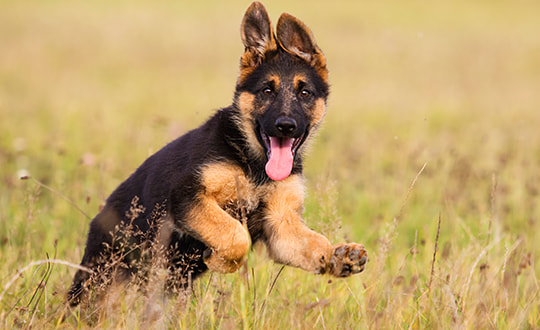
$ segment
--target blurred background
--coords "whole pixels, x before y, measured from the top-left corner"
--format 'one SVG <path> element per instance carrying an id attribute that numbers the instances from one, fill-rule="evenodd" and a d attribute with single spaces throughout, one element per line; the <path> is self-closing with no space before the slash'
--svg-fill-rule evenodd
<path id="1" fill-rule="evenodd" d="M 306 176 L 308 184 L 306 222 L 329 235 L 365 243 L 369 251 L 376 251 L 388 224 L 399 214 L 414 176 L 427 164 L 405 204 L 395 244 L 406 252 L 416 240 L 432 242 L 440 214 L 442 219 L 441 242 L 456 247 L 507 237 L 523 239 L 524 249 L 538 255 L 540 169 L 540 1 L 310 1 L 267 1 L 265 5 L 274 23 L 283 11 L 297 16 L 311 28 L 319 45 L 327 56 L 331 86 L 326 122 L 307 159 Z M 22 263 L 52 252 L 55 240 L 62 258 L 78 262 L 83 250 L 88 220 L 62 198 L 31 181 L 20 181 L 19 176 L 28 175 L 57 190 L 93 217 L 111 191 L 146 158 L 171 140 L 204 122 L 216 110 L 231 104 L 242 48 L 239 26 L 249 1 L 52 1 L 0 1 L 0 259 L 9 260 L 0 266 L 0 274 L 10 274 Z"/>

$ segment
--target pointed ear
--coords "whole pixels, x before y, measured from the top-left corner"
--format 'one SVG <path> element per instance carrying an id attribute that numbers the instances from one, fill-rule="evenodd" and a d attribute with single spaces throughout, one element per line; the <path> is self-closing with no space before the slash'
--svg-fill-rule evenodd
<path id="1" fill-rule="evenodd" d="M 241 26 L 241 35 L 243 43 L 245 47 L 245 52 L 241 58 L 241 75 L 240 80 L 251 72 L 255 67 L 261 63 L 268 51 L 272 51 L 277 49 L 277 46 L 269 17 L 264 6 L 259 2 L 253 2 L 246 11 Z"/>
<path id="2" fill-rule="evenodd" d="M 277 25 L 277 39 L 280 45 L 284 50 L 305 60 L 317 71 L 324 81 L 327 81 L 328 75 L 328 71 L 326 67 L 326 58 L 316 43 L 312 33 L 308 27 L 302 22 L 290 14 L 284 13 L 280 16 Z"/>

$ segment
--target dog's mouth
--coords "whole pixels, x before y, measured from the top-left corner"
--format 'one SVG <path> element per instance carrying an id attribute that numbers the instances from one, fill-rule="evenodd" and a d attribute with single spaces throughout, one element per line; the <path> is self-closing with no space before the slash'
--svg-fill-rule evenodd
<path id="1" fill-rule="evenodd" d="M 295 155 L 298 148 L 304 140 L 305 133 L 298 137 L 299 138 L 267 136 L 261 128 L 259 128 L 260 137 L 264 144 L 266 150 L 267 158 L 268 159 L 265 168 L 266 173 L 273 181 L 280 181 L 286 179 L 291 174 L 293 166 Z"/>

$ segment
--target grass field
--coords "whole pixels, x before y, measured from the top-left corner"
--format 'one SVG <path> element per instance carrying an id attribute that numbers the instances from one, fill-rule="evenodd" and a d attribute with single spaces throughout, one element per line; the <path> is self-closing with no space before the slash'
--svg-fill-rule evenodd
<path id="1" fill-rule="evenodd" d="M 332 90 L 325 124 L 308 157 L 305 173 L 308 187 L 305 222 L 334 240 L 363 242 L 371 258 L 364 273 L 341 281 L 272 263 L 261 246 L 250 252 L 247 267 L 232 275 L 208 274 L 195 284 L 191 297 L 174 299 L 161 307 L 161 316 L 143 317 L 162 300 L 142 297 L 136 290 L 126 289 L 116 301 L 91 310 L 68 312 L 64 307 L 64 296 L 76 269 L 62 261 L 77 264 L 82 256 L 89 220 L 108 196 L 144 159 L 171 140 L 203 122 L 212 112 L 231 103 L 242 47 L 238 27 L 249 1 L 208 1 L 196 4 L 186 1 L 0 1 L 0 281 L 0 328 L 104 327 L 109 328 L 247 328 L 259 329 L 467 328 L 540 329 L 540 36 L 540 2 L 536 1 L 276 1 L 265 4 L 274 22 L 283 10 L 300 18 L 312 29 L 328 60 Z M 59 263 L 37 263 L 50 257 Z"/>

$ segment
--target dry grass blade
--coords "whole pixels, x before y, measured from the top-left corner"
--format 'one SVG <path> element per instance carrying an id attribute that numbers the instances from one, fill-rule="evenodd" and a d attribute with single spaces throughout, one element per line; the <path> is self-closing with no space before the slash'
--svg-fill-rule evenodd
<path id="1" fill-rule="evenodd" d="M 441 219 L 441 215 L 439 212 L 438 223 L 436 238 L 432 262 L 431 267 L 430 279 L 429 280 L 427 291 L 430 291 L 431 289 L 434 273 L 434 269 L 435 265 L 439 239 L 440 233 Z"/>
<path id="2" fill-rule="evenodd" d="M 273 290 L 278 278 L 282 272 L 285 266 L 281 266 L 272 283 L 268 292 L 265 297 L 258 314 L 260 315 L 263 313 L 264 309 L 266 306 L 267 300 Z"/>
<path id="3" fill-rule="evenodd" d="M 474 262 L 472 266 L 466 281 L 463 287 L 461 295 L 461 310 L 464 312 L 466 309 L 466 305 L 467 297 L 469 290 L 469 288 L 474 271 L 477 267 L 477 266 L 480 261 L 489 250 L 499 243 L 499 240 L 493 242 L 489 245 L 483 249 Z"/>
<path id="4" fill-rule="evenodd" d="M 87 272 L 91 274 L 94 272 L 90 269 L 77 264 L 72 263 L 67 261 L 54 259 L 46 259 L 44 260 L 40 260 L 32 262 L 27 265 L 17 272 L 17 274 L 13 276 L 9 282 L 5 285 L 3 290 L 0 294 L 0 301 L 2 301 L 7 291 L 13 284 L 24 272 L 32 267 L 45 264 L 60 264 L 64 265 L 80 270 Z"/>
<path id="5" fill-rule="evenodd" d="M 400 210 L 397 217 L 396 218 L 396 222 L 398 222 L 402 215 L 404 209 L 407 203 L 411 193 L 419 177 L 426 167 L 427 166 L 427 162 L 425 163 L 424 163 L 422 167 L 418 172 L 412 182 L 408 190 L 404 200 L 400 208 Z"/>
<path id="6" fill-rule="evenodd" d="M 41 187 L 42 187 L 52 192 L 60 197 L 66 201 L 74 207 L 83 215 L 88 219 L 91 220 L 92 218 L 86 213 L 74 202 L 66 196 L 60 192 L 45 184 L 34 178 L 30 176 L 23 176 L 19 179 L 23 180 L 27 180 L 30 179 L 35 183 Z"/>
<path id="7" fill-rule="evenodd" d="M 382 267 L 384 267 L 385 262 L 388 252 L 391 248 L 393 240 L 396 234 L 397 226 L 402 215 L 405 207 L 412 191 L 419 177 L 424 170 L 427 165 L 427 161 L 417 173 L 410 185 L 406 195 L 400 208 L 398 215 L 394 219 L 392 224 L 386 235 L 382 239 L 382 243 L 380 248 L 379 267 L 378 273 L 382 271 Z"/>
<path id="8" fill-rule="evenodd" d="M 496 198 L 497 184 L 497 179 L 495 174 L 493 172 L 492 177 L 492 186 L 490 194 L 490 214 L 488 228 L 487 241 L 486 246 L 490 244 L 490 242 L 492 234 L 493 223 L 495 219 Z M 488 254 L 486 254 L 486 264 L 488 258 Z"/>

